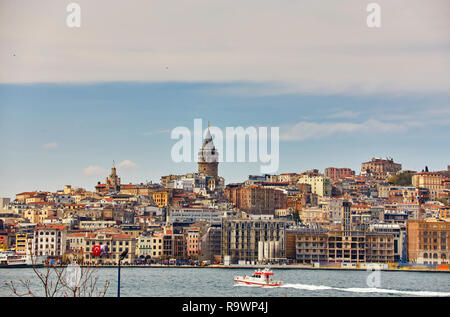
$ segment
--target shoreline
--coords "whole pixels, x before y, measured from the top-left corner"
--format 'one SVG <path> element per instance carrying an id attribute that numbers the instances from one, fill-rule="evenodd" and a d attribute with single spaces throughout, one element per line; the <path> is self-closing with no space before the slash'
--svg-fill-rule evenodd
<path id="1" fill-rule="evenodd" d="M 208 268 L 215 269 L 259 269 L 263 267 L 267 267 L 274 270 L 321 270 L 344 271 L 375 271 L 374 269 L 368 268 L 355 268 L 327 267 L 319 267 L 296 265 L 220 265 L 198 266 L 194 265 L 120 265 L 121 269 L 134 268 L 172 268 L 187 269 L 191 268 L 200 269 Z M 379 271 L 392 272 L 411 272 L 434 273 L 450 273 L 450 269 L 440 269 L 418 268 L 380 268 Z M 118 268 L 118 265 L 82 265 L 79 267 L 100 268 Z M 32 268 L 32 266 L 26 267 L 15 267 L 0 267 L 0 269 L 11 269 Z M 58 265 L 57 268 L 66 267 L 63 265 Z"/>

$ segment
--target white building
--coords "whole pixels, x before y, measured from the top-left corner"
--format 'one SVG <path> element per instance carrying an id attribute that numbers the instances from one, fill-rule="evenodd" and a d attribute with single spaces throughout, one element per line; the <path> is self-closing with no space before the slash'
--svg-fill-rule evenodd
<path id="1" fill-rule="evenodd" d="M 34 236 L 32 246 L 32 251 L 34 255 L 41 256 L 62 256 L 66 250 L 66 246 L 67 230 L 64 225 L 49 224 L 37 226 L 34 232 Z"/>

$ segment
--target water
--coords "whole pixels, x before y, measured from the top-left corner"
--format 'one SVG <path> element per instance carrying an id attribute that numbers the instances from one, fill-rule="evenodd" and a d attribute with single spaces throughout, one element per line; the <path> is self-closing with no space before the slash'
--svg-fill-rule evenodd
<path id="1" fill-rule="evenodd" d="M 360 271 L 314 270 L 272 270 L 275 274 L 274 279 L 284 281 L 284 287 L 274 287 L 236 286 L 232 279 L 237 275 L 251 274 L 255 270 L 245 269 L 189 268 L 121 268 L 121 296 L 151 297 L 284 297 L 319 296 L 323 297 L 368 296 L 450 296 L 450 273 L 396 272 L 380 272 L 379 287 L 368 287 L 367 280 L 372 272 Z M 40 284 L 32 269 L 27 268 L 17 269 L 0 269 L 0 296 L 16 296 L 3 284 L 11 280 L 17 281 L 29 279 L 34 291 L 39 294 Z M 117 268 L 99 268 L 95 273 L 99 278 L 98 286 L 103 286 L 104 281 L 109 280 L 110 284 L 107 296 L 117 296 Z"/>

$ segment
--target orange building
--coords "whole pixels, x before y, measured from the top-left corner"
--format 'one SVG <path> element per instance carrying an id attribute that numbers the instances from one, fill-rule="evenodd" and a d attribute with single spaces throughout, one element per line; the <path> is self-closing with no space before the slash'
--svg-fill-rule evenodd
<path id="1" fill-rule="evenodd" d="M 172 197 L 172 190 L 168 189 L 162 189 L 164 190 L 159 190 L 154 192 L 152 195 L 153 200 L 155 204 L 159 207 L 164 207 L 169 205 L 171 201 Z"/>
<path id="2" fill-rule="evenodd" d="M 266 188 L 259 186 L 254 186 L 244 187 L 238 186 L 240 187 L 227 188 L 226 193 L 227 199 L 232 202 L 238 208 L 249 213 L 262 214 L 272 214 L 277 209 L 287 209 L 287 195 L 280 190 L 272 188 Z"/>
<path id="3" fill-rule="evenodd" d="M 408 261 L 412 263 L 425 264 L 448 264 L 450 255 L 450 222 L 446 221 L 434 220 L 415 220 L 407 222 Z"/>

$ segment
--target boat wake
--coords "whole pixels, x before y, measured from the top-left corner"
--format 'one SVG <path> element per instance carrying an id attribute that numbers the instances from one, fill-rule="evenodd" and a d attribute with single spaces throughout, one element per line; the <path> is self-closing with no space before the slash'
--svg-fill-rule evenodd
<path id="1" fill-rule="evenodd" d="M 358 293 L 379 293 L 399 295 L 419 296 L 428 297 L 450 297 L 450 292 L 421 291 L 395 290 L 390 289 L 372 288 L 340 288 L 321 285 L 294 284 L 293 284 L 286 284 L 280 287 L 312 291 L 333 290 L 345 292 Z"/>
<path id="2" fill-rule="evenodd" d="M 263 288 L 278 288 L 282 286 L 279 286 L 263 285 L 248 284 L 244 283 L 237 282 L 232 286 L 237 287 L 246 287 Z"/>

